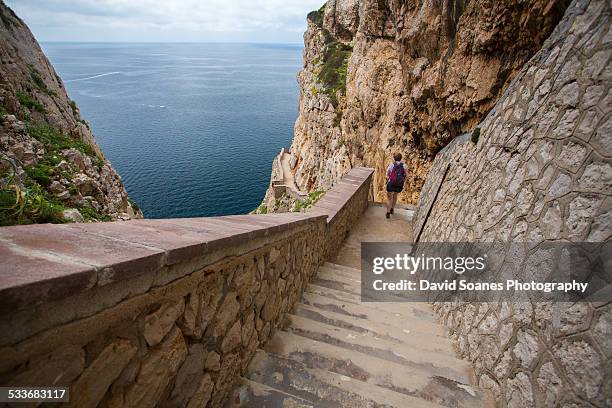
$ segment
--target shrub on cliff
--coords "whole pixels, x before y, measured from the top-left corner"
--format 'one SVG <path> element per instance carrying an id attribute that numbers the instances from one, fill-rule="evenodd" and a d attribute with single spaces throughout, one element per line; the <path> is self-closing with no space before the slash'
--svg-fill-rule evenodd
<path id="1" fill-rule="evenodd" d="M 323 4 L 323 5 L 320 9 L 310 12 L 307 16 L 308 20 L 310 21 L 317 26 L 322 28 L 323 24 L 324 15 L 325 9 L 325 4 Z"/>
<path id="2" fill-rule="evenodd" d="M 66 209 L 59 203 L 44 189 L 35 180 L 31 179 L 25 181 L 24 185 L 20 186 L 20 182 L 15 178 L 16 168 L 13 162 L 4 156 L 0 156 L 0 160 L 11 167 L 12 172 L 8 173 L 0 173 L 0 226 L 5 226 L 19 224 L 46 223 L 61 223 L 65 222 L 62 212 Z"/>
<path id="3" fill-rule="evenodd" d="M 321 67 L 317 75 L 317 81 L 323 85 L 323 90 L 329 97 L 334 107 L 338 107 L 338 93 L 345 96 L 346 90 L 346 82 L 348 65 L 348 61 L 352 53 L 352 46 L 334 41 L 327 44 Z"/>
<path id="4" fill-rule="evenodd" d="M 28 109 L 37 111 L 41 113 L 45 113 L 45 110 L 43 106 L 40 102 L 36 100 L 30 95 L 26 93 L 21 91 L 17 91 L 15 95 L 20 104 Z"/>
<path id="5" fill-rule="evenodd" d="M 319 201 L 322 196 L 324 195 L 325 191 L 319 190 L 308 193 L 308 197 L 302 200 L 296 200 L 292 210 L 294 212 L 302 212 L 310 208 Z"/>

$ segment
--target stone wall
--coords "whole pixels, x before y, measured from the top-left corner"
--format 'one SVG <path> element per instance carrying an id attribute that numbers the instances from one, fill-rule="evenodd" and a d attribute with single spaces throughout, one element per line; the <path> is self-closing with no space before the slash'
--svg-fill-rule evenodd
<path id="1" fill-rule="evenodd" d="M 372 170 L 356 169 L 329 192 L 331 199 L 311 213 L 296 213 L 167 220 L 141 220 L 119 223 L 20 226 L 0 229 L 0 330 L 0 385 L 70 386 L 71 407 L 220 407 L 234 382 L 246 368 L 255 351 L 270 338 L 286 313 L 291 309 L 329 251 L 330 237 L 342 237 L 366 207 Z"/>
<path id="2" fill-rule="evenodd" d="M 612 39 L 610 2 L 597 0 L 572 2 L 563 19 L 543 47 L 524 68 L 492 111 L 480 125 L 480 138 L 475 145 L 467 135 L 449 146 L 438 155 L 422 192 L 415 224 L 417 234 L 423 224 L 420 241 L 473 242 L 509 241 L 526 243 L 524 254 L 506 257 L 508 263 L 520 262 L 534 255 L 540 243 L 558 241 L 608 242 L 612 234 L 612 94 L 611 90 L 612 70 L 610 63 Z M 501 303 L 437 303 L 435 307 L 449 329 L 460 353 L 474 363 L 479 385 L 493 391 L 500 406 L 577 407 L 612 406 L 612 383 L 610 368 L 612 353 L 612 303 Z"/>
<path id="3" fill-rule="evenodd" d="M 372 189 L 373 169 L 359 167 L 353 169 L 336 184 L 315 204 L 310 212 L 312 214 L 328 214 L 328 224 L 326 234 L 325 257 L 328 258 L 337 253 L 344 240 L 347 236 L 351 228 L 366 209 L 370 200 L 371 202 Z"/>

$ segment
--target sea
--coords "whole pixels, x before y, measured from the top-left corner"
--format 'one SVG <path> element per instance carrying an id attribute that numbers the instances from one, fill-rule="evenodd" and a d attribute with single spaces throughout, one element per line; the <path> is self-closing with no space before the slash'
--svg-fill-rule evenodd
<path id="1" fill-rule="evenodd" d="M 71 98 L 77 102 L 83 118 L 88 121 L 104 154 L 121 176 L 130 197 L 138 203 L 147 218 L 175 218 L 213 216 L 248 213 L 259 205 L 269 184 L 272 161 L 281 148 L 290 146 L 298 108 L 298 86 L 296 76 L 302 65 L 302 45 L 295 44 L 149 43 L 43 43 L 42 48 L 63 80 Z"/>

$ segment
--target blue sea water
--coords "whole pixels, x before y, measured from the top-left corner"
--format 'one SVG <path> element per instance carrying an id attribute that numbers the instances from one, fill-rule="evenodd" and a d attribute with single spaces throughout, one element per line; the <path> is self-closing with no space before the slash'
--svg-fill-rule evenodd
<path id="1" fill-rule="evenodd" d="M 272 160 L 281 147 L 290 145 L 298 107 L 298 89 L 296 76 L 302 64 L 302 45 L 204 43 L 200 44 L 72 43 L 43 43 L 43 49 L 64 81 L 70 97 L 78 103 L 83 117 L 90 123 L 99 144 L 122 178 L 129 194 L 142 208 L 147 218 L 166 218 L 208 216 L 247 213 L 259 205 L 268 186 Z"/>

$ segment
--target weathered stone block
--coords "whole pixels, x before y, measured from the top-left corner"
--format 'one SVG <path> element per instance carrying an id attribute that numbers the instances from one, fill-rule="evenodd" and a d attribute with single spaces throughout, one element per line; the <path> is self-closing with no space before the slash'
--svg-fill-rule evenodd
<path id="1" fill-rule="evenodd" d="M 601 357 L 593 347 L 584 341 L 577 341 L 565 340 L 554 349 L 554 354 L 565 371 L 566 377 L 574 390 L 588 399 L 601 401 L 603 397 L 602 389 L 603 383 L 603 372 L 602 368 L 603 364 Z"/>
<path id="2" fill-rule="evenodd" d="M 186 357 L 188 352 L 184 339 L 178 327 L 174 327 L 163 342 L 156 347 L 151 349 L 143 361 L 136 381 L 126 390 L 124 400 L 124 407 L 153 408 L 158 404 L 167 387 L 173 382 L 175 376 Z"/>
<path id="3" fill-rule="evenodd" d="M 184 314 L 177 322 L 177 324 L 180 328 L 185 336 L 199 338 L 203 335 L 203 330 L 202 326 L 198 320 L 198 314 L 200 310 L 200 297 L 194 292 L 189 294 L 185 303 Z"/>
<path id="4" fill-rule="evenodd" d="M 237 319 L 238 313 L 240 310 L 240 304 L 237 299 L 237 292 L 231 292 L 226 294 L 224 299 L 215 318 L 215 322 L 211 332 L 212 336 L 217 337 L 223 336 L 227 330 Z"/>
<path id="5" fill-rule="evenodd" d="M 550 361 L 542 365 L 539 371 L 539 374 L 537 378 L 537 382 L 539 386 L 539 391 L 537 394 L 543 402 L 545 407 L 555 407 L 561 392 L 563 389 L 563 384 L 556 371 L 553 364 Z"/>
<path id="6" fill-rule="evenodd" d="M 224 354 L 229 352 L 233 350 L 238 347 L 241 343 L 241 337 L 242 329 L 241 325 L 240 320 L 236 321 L 225 335 L 222 342 L 221 346 L 221 350 L 222 350 Z"/>
<path id="7" fill-rule="evenodd" d="M 199 385 L 196 391 L 186 407 L 189 408 L 199 408 L 206 407 L 211 397 L 214 385 L 211 378 L 209 374 L 205 374 L 201 380 Z"/>
<path id="8" fill-rule="evenodd" d="M 144 336 L 149 346 L 153 346 L 159 343 L 172 328 L 177 319 L 181 316 L 184 310 L 184 301 L 182 298 L 176 302 L 162 304 L 156 311 L 150 314 L 145 317 Z"/>
<path id="9" fill-rule="evenodd" d="M 210 351 L 207 355 L 205 366 L 206 370 L 214 371 L 218 371 L 220 368 L 220 355 L 214 351 Z"/>
<path id="10" fill-rule="evenodd" d="M 608 306 L 598 312 L 593 324 L 592 333 L 594 338 L 608 357 L 612 355 L 612 307 Z"/>
<path id="11" fill-rule="evenodd" d="M 31 362 L 26 370 L 19 373 L 11 380 L 8 385 L 31 386 L 37 386 L 41 387 L 50 386 L 59 386 L 65 384 L 70 384 L 80 375 L 84 368 L 85 360 L 85 354 L 82 348 L 70 344 L 61 347 L 54 351 L 44 356 L 35 359 Z"/>
<path id="12" fill-rule="evenodd" d="M 90 365 L 85 370 L 75 383 L 70 389 L 71 393 L 69 407 L 86 408 L 93 408 L 97 407 L 112 383 L 121 373 L 138 350 L 138 347 L 134 345 L 128 340 L 118 339 L 108 345 Z"/>
<path id="13" fill-rule="evenodd" d="M 177 373 L 170 399 L 167 403 L 167 406 L 184 407 L 195 393 L 200 385 L 203 376 L 205 351 L 201 343 L 197 343 L 190 346 L 187 357 Z"/>
<path id="14" fill-rule="evenodd" d="M 530 369 L 536 360 L 538 356 L 540 347 L 537 340 L 533 335 L 528 333 L 524 331 L 519 331 L 517 335 L 517 341 L 513 349 L 513 354 L 524 368 Z"/>

